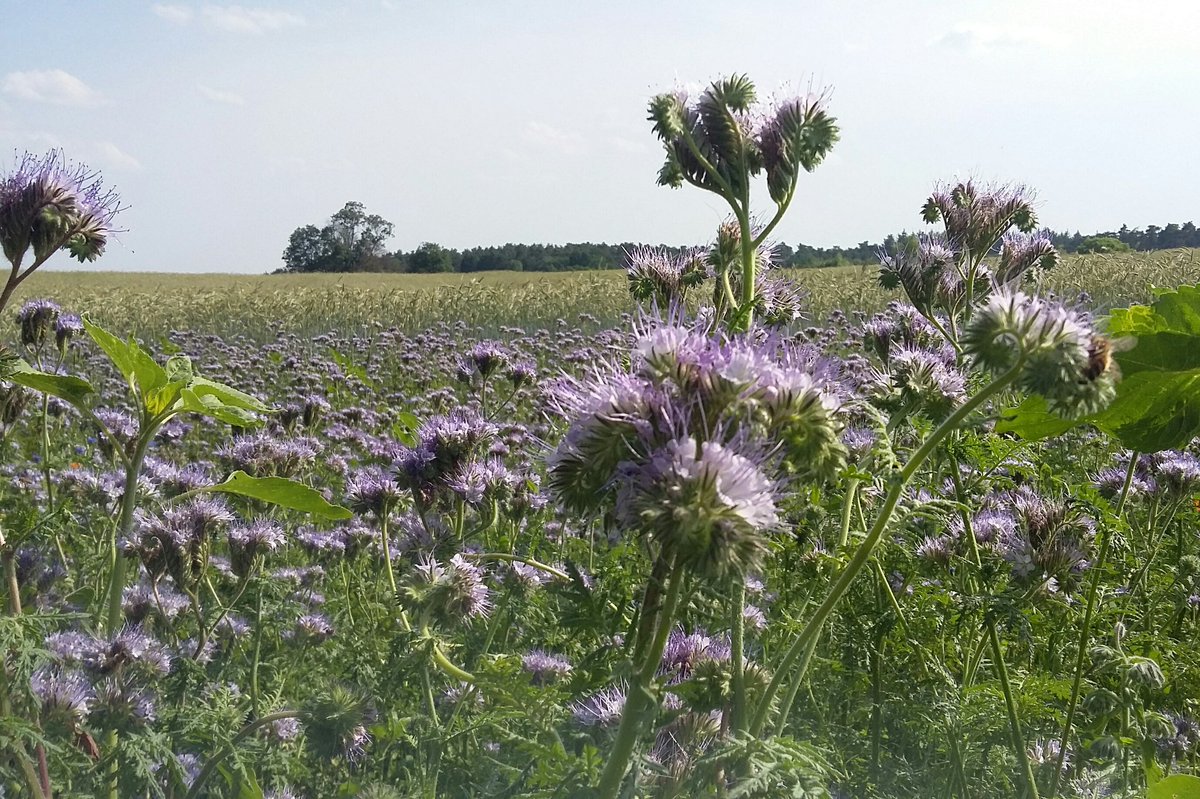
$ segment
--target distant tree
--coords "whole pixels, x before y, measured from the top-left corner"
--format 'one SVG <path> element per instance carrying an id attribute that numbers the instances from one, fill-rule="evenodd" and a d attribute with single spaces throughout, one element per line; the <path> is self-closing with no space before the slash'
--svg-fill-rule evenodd
<path id="1" fill-rule="evenodd" d="M 1082 241 L 1077 250 L 1080 253 L 1107 253 L 1126 252 L 1130 250 L 1129 245 L 1115 237 L 1111 236 L 1095 236 L 1086 238 Z"/>
<path id="2" fill-rule="evenodd" d="M 452 252 L 435 243 L 425 241 L 417 249 L 407 256 L 407 263 L 409 271 L 417 273 L 440 273 L 453 271 L 453 257 Z"/>
<path id="3" fill-rule="evenodd" d="M 330 270 L 334 264 L 335 260 L 330 241 L 315 224 L 307 224 L 301 228 L 296 228 L 288 240 L 288 246 L 283 252 L 284 269 L 290 272 L 309 272 Z"/>
<path id="4" fill-rule="evenodd" d="M 297 229 L 290 236 L 288 245 L 283 254 L 285 266 L 283 271 L 296 272 L 330 271 L 334 272 L 379 270 L 387 241 L 393 234 L 393 224 L 375 214 L 367 214 L 363 205 L 357 202 L 348 202 L 341 210 L 334 214 L 322 229 L 310 224 Z"/>

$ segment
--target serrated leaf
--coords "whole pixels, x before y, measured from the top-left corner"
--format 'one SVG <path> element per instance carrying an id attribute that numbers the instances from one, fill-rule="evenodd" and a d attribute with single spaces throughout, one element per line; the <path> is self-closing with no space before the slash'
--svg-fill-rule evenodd
<path id="1" fill-rule="evenodd" d="M 228 493 L 262 501 L 285 508 L 332 520 L 350 519 L 353 514 L 348 508 L 329 503 L 318 491 L 297 481 L 280 477 L 256 478 L 240 470 L 233 472 L 223 483 L 204 489 L 211 492 Z"/>
<path id="2" fill-rule="evenodd" d="M 85 406 L 94 390 L 88 381 L 74 376 L 49 374 L 36 370 L 23 360 L 18 360 L 12 365 L 13 372 L 8 379 L 12 382 L 34 390 L 60 398 L 76 406 Z"/>

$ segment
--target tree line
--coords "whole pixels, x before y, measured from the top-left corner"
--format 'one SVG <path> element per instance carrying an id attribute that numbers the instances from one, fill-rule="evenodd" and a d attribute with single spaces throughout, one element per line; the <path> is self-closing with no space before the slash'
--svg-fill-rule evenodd
<path id="1" fill-rule="evenodd" d="M 416 273 L 506 271 L 546 272 L 624 268 L 627 253 L 641 245 L 634 243 L 507 244 L 458 250 L 427 241 L 411 251 L 388 251 L 385 246 L 395 227 L 378 215 L 368 213 L 361 203 L 349 202 L 322 227 L 309 224 L 293 231 L 283 255 L 284 266 L 278 272 L 412 272 Z M 1200 247 L 1200 233 L 1193 222 L 1135 229 L 1128 228 L 1091 234 L 1046 231 L 1059 251 L 1077 253 Z M 818 247 L 802 244 L 777 244 L 776 258 L 783 267 L 805 268 L 876 263 L 881 250 L 891 251 L 916 244 L 916 233 L 901 232 L 876 243 L 864 241 L 853 247 Z M 666 246 L 666 250 L 681 251 L 686 248 Z"/>

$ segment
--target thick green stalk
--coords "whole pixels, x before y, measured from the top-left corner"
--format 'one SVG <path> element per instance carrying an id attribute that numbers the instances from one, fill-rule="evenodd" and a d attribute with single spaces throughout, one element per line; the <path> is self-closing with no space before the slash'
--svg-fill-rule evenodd
<path id="1" fill-rule="evenodd" d="M 747 721 L 746 714 L 746 692 L 744 666 L 744 639 L 745 619 L 744 615 L 746 591 L 744 579 L 739 578 L 736 593 L 736 601 L 732 604 L 731 639 L 732 701 L 731 731 L 737 736 L 745 731 Z"/>
<path id="2" fill-rule="evenodd" d="M 629 688 L 617 736 L 597 788 L 597 799 L 616 799 L 629 768 L 630 760 L 647 717 L 657 706 L 657 697 L 651 693 L 651 684 L 660 662 L 681 596 L 684 576 L 676 567 L 669 578 L 669 587 L 652 641 Z"/>
<path id="3" fill-rule="evenodd" d="M 822 603 L 784 656 L 756 710 L 750 729 L 752 735 L 760 735 L 765 727 L 772 704 L 792 666 L 803 656 L 797 667 L 796 679 L 803 679 L 815 648 L 815 641 L 838 603 L 870 559 L 886 528 L 905 488 L 915 474 L 946 437 L 957 428 L 967 417 L 1014 380 L 1024 365 L 1024 358 L 1019 358 L 1010 370 L 996 378 L 939 425 L 922 444 L 899 473 L 892 478 L 890 489 L 872 528 L 836 581 Z M 782 725 L 787 719 L 782 714 L 778 722 Z"/>
<path id="4" fill-rule="evenodd" d="M 129 536 L 132 531 L 135 511 L 137 506 L 137 493 L 138 481 L 142 465 L 151 440 L 158 425 L 149 425 L 147 429 L 141 430 L 132 456 L 126 463 L 125 487 L 122 499 L 119 520 L 111 541 L 111 566 L 108 599 L 103 629 L 110 633 L 116 630 L 120 624 L 122 612 L 122 595 L 126 577 L 127 561 L 120 553 L 118 546 L 121 539 Z M 115 439 L 113 444 L 119 446 Z"/>
<path id="5" fill-rule="evenodd" d="M 1058 758 L 1051 781 L 1048 799 L 1057 799 L 1058 789 L 1081 692 L 1084 666 L 1092 624 L 1098 602 L 1099 581 L 1106 566 L 1112 535 L 1105 530 L 1097 562 L 1091 568 L 1091 577 L 1088 588 L 1088 595 L 1075 664 L 1071 696 L 1060 742 Z M 1136 470 L 1138 453 L 1132 451 L 1124 483 L 1114 512 L 1119 518 L 1124 510 Z"/>

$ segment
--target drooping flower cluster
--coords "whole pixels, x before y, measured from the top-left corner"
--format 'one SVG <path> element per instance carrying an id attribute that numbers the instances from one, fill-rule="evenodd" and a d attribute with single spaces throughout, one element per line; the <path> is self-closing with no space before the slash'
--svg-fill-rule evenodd
<path id="1" fill-rule="evenodd" d="M 101 255 L 112 231 L 112 219 L 120 210 L 118 198 L 114 191 L 105 187 L 99 175 L 85 165 L 68 162 L 61 150 L 53 150 L 40 157 L 27 153 L 18 159 L 12 172 L 0 178 L 0 244 L 9 263 L 19 265 L 32 247 L 35 264 L 43 262 L 59 249 L 65 249 L 80 262 L 93 261 Z"/>

